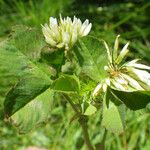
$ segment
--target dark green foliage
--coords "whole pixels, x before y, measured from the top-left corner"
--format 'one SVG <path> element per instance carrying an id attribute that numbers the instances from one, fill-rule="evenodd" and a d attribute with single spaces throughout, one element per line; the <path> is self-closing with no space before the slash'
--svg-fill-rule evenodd
<path id="1" fill-rule="evenodd" d="M 125 103 L 126 106 L 132 110 L 138 110 L 146 107 L 148 103 L 149 104 L 150 102 L 150 94 L 149 90 L 148 92 L 141 92 L 143 91 L 135 92 L 122 92 L 115 90 L 112 89 L 112 94 L 114 94 L 118 99 L 124 103 Z"/>
<path id="2" fill-rule="evenodd" d="M 56 69 L 56 73 L 58 73 L 61 69 L 62 66 L 65 62 L 64 55 L 64 51 L 63 49 L 59 49 L 57 52 L 57 49 L 49 48 L 47 45 L 46 47 L 42 49 L 41 58 L 40 62 L 43 62 L 43 64 L 45 63 L 55 68 Z"/>

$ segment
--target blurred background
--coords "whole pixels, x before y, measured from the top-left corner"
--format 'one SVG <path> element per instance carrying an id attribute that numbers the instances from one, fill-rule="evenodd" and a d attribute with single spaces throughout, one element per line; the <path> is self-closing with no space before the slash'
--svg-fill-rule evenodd
<path id="1" fill-rule="evenodd" d="M 131 52 L 129 57 L 133 58 L 137 57 L 143 59 L 146 64 L 150 65 L 150 0 L 0 0 L 0 41 L 9 36 L 13 27 L 17 25 L 24 25 L 37 28 L 41 31 L 41 25 L 48 21 L 50 16 L 59 17 L 60 13 L 63 17 L 68 16 L 72 17 L 75 15 L 83 20 L 88 18 L 93 25 L 91 34 L 107 41 L 110 45 L 113 44 L 116 35 L 120 34 L 122 39 L 120 44 L 124 45 L 127 41 L 131 41 L 130 48 Z M 34 146 L 44 148 L 48 150 L 74 150 L 85 149 L 83 142 L 82 132 L 77 122 L 70 123 L 70 120 L 73 114 L 69 105 L 62 101 L 56 101 L 52 102 L 52 110 L 48 124 L 35 129 L 31 132 L 27 134 L 18 134 L 17 129 L 9 125 L 10 124 L 0 122 L 0 150 L 24 150 L 30 146 Z M 106 139 L 106 150 L 121 150 L 127 148 L 130 150 L 150 150 L 150 114 L 142 115 L 138 112 L 127 111 L 127 115 L 126 119 L 127 123 L 126 129 L 126 133 L 118 136 L 108 132 Z M 101 121 L 100 112 L 93 116 L 89 123 L 91 138 L 94 144 L 101 142 L 104 135 L 104 130 L 100 125 Z"/>

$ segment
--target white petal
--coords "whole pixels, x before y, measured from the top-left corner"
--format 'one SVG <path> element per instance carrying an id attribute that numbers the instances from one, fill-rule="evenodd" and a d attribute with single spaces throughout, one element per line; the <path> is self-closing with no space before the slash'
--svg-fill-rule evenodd
<path id="1" fill-rule="evenodd" d="M 143 69 L 150 70 L 150 67 L 146 65 L 140 64 L 134 63 L 136 64 L 130 64 L 127 66 L 131 66 L 136 68 Z"/>
<path id="2" fill-rule="evenodd" d="M 150 78 L 150 73 L 149 73 L 146 71 L 132 68 L 130 68 L 131 72 L 133 72 L 135 74 L 135 78 L 138 77 L 141 81 L 142 82 L 146 83 L 144 84 L 149 84 Z"/>
<path id="3" fill-rule="evenodd" d="M 107 71 L 109 70 L 109 67 L 108 66 L 104 66 L 104 70 Z"/>
<path id="4" fill-rule="evenodd" d="M 110 50 L 106 42 L 104 41 L 103 40 L 104 44 L 104 45 L 107 51 L 108 59 L 110 63 L 112 63 L 112 59 Z"/>
<path id="5" fill-rule="evenodd" d="M 57 23 L 57 19 L 52 17 L 50 17 L 50 25 L 59 25 Z"/>
<path id="6" fill-rule="evenodd" d="M 62 33 L 62 38 L 63 42 L 69 44 L 70 40 L 70 38 L 69 33 L 68 33 L 64 31 Z"/>
<path id="7" fill-rule="evenodd" d="M 92 26 L 91 22 L 88 26 L 86 26 L 82 34 L 82 36 L 84 36 L 88 35 L 92 27 Z"/>
<path id="8" fill-rule="evenodd" d="M 101 89 L 102 88 L 102 84 L 100 83 L 99 83 L 94 90 L 94 92 L 92 94 L 93 97 L 96 96 Z"/>
<path id="9" fill-rule="evenodd" d="M 60 48 L 64 47 L 65 44 L 63 42 L 56 45 L 59 49 Z"/>
<path id="10" fill-rule="evenodd" d="M 42 26 L 42 31 L 46 39 L 51 38 L 55 41 L 59 41 L 60 39 L 60 34 L 58 30 L 57 31 L 57 27 L 56 29 L 54 26 L 52 31 L 46 23 L 45 26 Z M 48 41 L 48 40 L 47 39 L 47 41 Z"/>
<path id="11" fill-rule="evenodd" d="M 128 86 L 126 85 L 128 85 L 128 81 L 122 77 L 121 78 L 121 74 L 119 77 L 115 77 L 115 80 L 122 85 Z"/>
<path id="12" fill-rule="evenodd" d="M 121 62 L 129 51 L 127 48 L 128 48 L 129 42 L 123 47 L 123 48 L 120 53 L 116 61 L 117 64 L 121 63 Z"/>
<path id="13" fill-rule="evenodd" d="M 77 30 L 74 30 L 72 33 L 71 41 L 71 45 L 73 45 L 77 40 Z"/>
<path id="14" fill-rule="evenodd" d="M 51 34 L 51 31 L 47 24 L 44 26 L 42 26 L 42 31 L 44 35 L 46 42 L 52 46 L 55 46 L 56 44 L 56 42 L 53 38 Z"/>
<path id="15" fill-rule="evenodd" d="M 67 17 L 67 22 L 68 24 L 72 24 L 72 21 L 70 17 Z"/>
<path id="16" fill-rule="evenodd" d="M 74 15 L 73 24 L 76 24 L 77 23 L 77 19 Z"/>
<path id="17" fill-rule="evenodd" d="M 144 90 L 137 81 L 128 75 L 122 73 L 121 75 L 127 80 L 128 80 L 130 85 L 134 88 L 138 90 Z"/>
<path id="18" fill-rule="evenodd" d="M 119 46 L 119 39 L 120 35 L 117 35 L 114 46 L 114 50 L 117 50 Z"/>
<path id="19" fill-rule="evenodd" d="M 102 87 L 104 93 L 105 91 L 106 93 L 107 88 L 107 84 L 104 83 Z"/>
<path id="20" fill-rule="evenodd" d="M 45 38 L 46 42 L 52 46 L 56 46 L 56 42 L 51 38 Z"/>
<path id="21" fill-rule="evenodd" d="M 78 28 L 79 26 L 81 28 L 82 23 L 80 19 L 77 19 Z"/>
<path id="22" fill-rule="evenodd" d="M 123 52 L 126 51 L 129 45 L 129 41 L 123 48 L 121 51 L 121 53 L 125 53 Z"/>
<path id="23" fill-rule="evenodd" d="M 105 81 L 108 86 L 110 86 L 110 79 L 108 77 Z"/>
<path id="24" fill-rule="evenodd" d="M 60 32 L 57 27 L 53 27 L 52 34 L 53 38 L 58 41 L 61 39 L 61 35 Z"/>
<path id="25" fill-rule="evenodd" d="M 115 87 L 117 89 L 122 91 L 126 91 L 127 89 L 115 80 L 113 78 L 112 83 Z"/>
<path id="26" fill-rule="evenodd" d="M 126 66 L 131 66 L 136 63 L 136 62 L 140 60 L 141 59 L 135 59 L 133 60 L 128 62 L 123 65 Z"/>
<path id="27" fill-rule="evenodd" d="M 143 90 L 150 91 L 150 85 L 149 84 L 141 83 L 140 82 L 141 86 L 145 89 Z"/>
<path id="28" fill-rule="evenodd" d="M 113 56 L 114 60 L 117 58 L 119 45 L 119 39 L 120 35 L 119 34 L 116 38 L 114 46 Z"/>
<path id="29" fill-rule="evenodd" d="M 82 25 L 80 30 L 80 34 L 83 35 L 85 29 L 89 24 L 89 20 L 87 18 Z"/>
<path id="30" fill-rule="evenodd" d="M 49 36 L 49 35 L 51 32 L 51 30 L 47 24 L 43 25 L 45 26 L 42 25 L 42 31 L 44 35 L 45 36 Z"/>
<path id="31" fill-rule="evenodd" d="M 89 24 L 89 20 L 87 19 L 86 19 L 83 24 L 83 25 L 87 26 Z"/>
<path id="32" fill-rule="evenodd" d="M 60 21 L 62 25 L 64 23 L 64 19 L 63 21 L 62 17 L 60 13 Z"/>

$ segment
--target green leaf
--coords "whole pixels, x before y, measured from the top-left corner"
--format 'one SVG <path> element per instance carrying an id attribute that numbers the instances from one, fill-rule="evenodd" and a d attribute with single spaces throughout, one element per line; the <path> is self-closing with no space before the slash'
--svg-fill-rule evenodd
<path id="1" fill-rule="evenodd" d="M 0 92 L 1 95 L 5 95 L 7 94 L 4 104 L 5 114 L 6 116 L 10 116 L 29 102 L 35 97 L 39 94 L 45 90 L 50 86 L 51 82 L 50 78 L 39 68 L 34 64 L 25 56 L 17 49 L 13 46 L 6 42 L 0 47 L 0 79 L 2 82 L 1 84 L 4 90 Z"/>
<path id="2" fill-rule="evenodd" d="M 44 38 L 42 33 L 38 30 L 35 28 L 28 27 L 23 25 L 16 25 L 18 26 L 14 26 L 12 30 L 13 30 L 12 37 L 11 35 L 10 41 L 12 45 L 13 45 L 25 55 L 30 59 L 33 60 L 37 60 L 41 57 L 40 54 L 41 56 L 41 51 L 44 46 Z"/>
<path id="3" fill-rule="evenodd" d="M 48 89 L 46 91 L 36 97 L 30 102 L 21 109 L 15 113 L 15 114 L 11 116 L 11 120 L 14 125 L 18 128 L 20 133 L 24 133 L 28 132 L 33 129 L 42 124 L 47 122 L 50 116 L 51 109 L 51 105 L 54 97 L 54 92 L 52 90 Z"/>
<path id="4" fill-rule="evenodd" d="M 18 79 L 21 75 L 20 72 L 26 68 L 27 68 L 28 65 L 23 58 L 23 55 L 18 55 L 17 49 L 11 45 L 5 44 L 6 42 L 7 41 L 3 42 L 0 48 L 0 80 L 1 84 L 0 89 L 0 94 L 3 98 L 5 95 L 12 86 L 15 85 Z"/>
<path id="5" fill-rule="evenodd" d="M 2 114 L 4 108 L 3 107 L 3 103 L 6 95 L 11 88 L 12 87 L 17 83 L 19 77 L 21 77 L 21 76 L 20 72 L 26 68 L 27 68 L 28 65 L 27 64 L 24 60 L 22 55 L 18 55 L 17 50 L 16 48 L 11 45 L 10 45 L 6 43 L 8 42 L 4 41 L 0 43 L 0 84 L 1 82 L 0 91 L 0 95 L 1 111 L 2 111 L 1 114 Z"/>
<path id="6" fill-rule="evenodd" d="M 124 105 L 117 100 L 111 93 L 108 88 L 106 95 L 105 93 L 105 97 L 103 101 L 103 109 L 102 122 L 102 126 L 103 126 L 108 130 L 114 133 L 119 134 L 124 132 L 125 120 L 125 109 Z M 115 99 L 115 103 L 111 101 L 114 101 Z M 117 101 L 117 105 L 115 104 Z"/>
<path id="7" fill-rule="evenodd" d="M 90 104 L 89 105 L 86 109 L 84 113 L 84 115 L 85 115 L 89 116 L 94 114 L 97 110 L 96 107 Z"/>
<path id="8" fill-rule="evenodd" d="M 80 89 L 80 85 L 79 80 L 75 75 L 68 75 L 64 74 L 66 75 L 61 75 L 59 78 L 54 81 L 51 87 L 51 89 L 52 89 L 58 92 L 66 93 L 79 92 Z"/>
<path id="9" fill-rule="evenodd" d="M 81 73 L 82 73 L 89 77 L 95 81 L 99 82 L 101 80 L 106 76 L 104 69 L 104 66 L 107 65 L 107 55 L 106 50 L 102 46 L 102 42 L 95 38 L 86 36 L 88 37 L 86 37 L 82 38 L 75 46 L 73 50 L 77 58 L 77 60 L 81 68 Z"/>
<path id="10" fill-rule="evenodd" d="M 29 102 L 35 97 L 43 92 L 50 86 L 51 82 L 51 80 L 47 78 L 44 77 L 44 74 L 38 70 L 36 70 L 35 74 L 29 74 L 25 77 L 20 80 L 9 92 L 6 97 L 4 104 L 5 112 L 6 116 L 9 116 L 13 114 L 28 103 Z"/>
<path id="11" fill-rule="evenodd" d="M 111 90 L 116 96 L 117 97 L 129 108 L 132 110 L 137 110 L 145 108 L 150 102 L 150 91 L 142 91 L 128 92 L 120 91 L 112 89 Z"/>

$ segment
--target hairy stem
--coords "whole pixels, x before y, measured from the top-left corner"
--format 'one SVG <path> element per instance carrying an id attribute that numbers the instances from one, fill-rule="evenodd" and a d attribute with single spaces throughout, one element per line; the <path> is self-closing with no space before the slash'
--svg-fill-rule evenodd
<path id="1" fill-rule="evenodd" d="M 79 120 L 80 126 L 81 126 L 83 131 L 84 139 L 87 149 L 88 150 L 93 150 L 93 148 L 90 141 L 88 130 L 87 122 L 87 118 L 81 114 L 81 113 L 76 106 L 72 101 L 68 95 L 66 94 L 64 94 L 65 99 L 69 102 L 73 109 L 76 113 L 78 115 L 79 119 L 78 122 Z"/>

